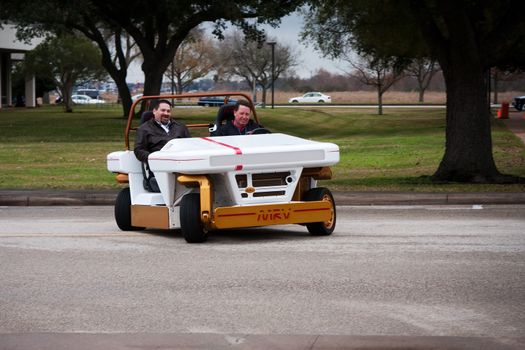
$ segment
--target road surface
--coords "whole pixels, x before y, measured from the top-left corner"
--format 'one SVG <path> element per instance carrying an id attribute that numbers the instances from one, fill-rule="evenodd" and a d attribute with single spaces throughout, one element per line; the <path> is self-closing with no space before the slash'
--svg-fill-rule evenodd
<path id="1" fill-rule="evenodd" d="M 517 348 L 525 343 L 525 206 L 515 205 L 475 206 L 338 207 L 337 231 L 330 237 L 311 237 L 301 225 L 229 231 L 212 234 L 207 244 L 188 245 L 178 231 L 120 232 L 113 221 L 112 207 L 0 207 L 0 334 L 69 333 L 115 333 L 295 335 L 323 335 L 429 337 L 488 337 Z"/>

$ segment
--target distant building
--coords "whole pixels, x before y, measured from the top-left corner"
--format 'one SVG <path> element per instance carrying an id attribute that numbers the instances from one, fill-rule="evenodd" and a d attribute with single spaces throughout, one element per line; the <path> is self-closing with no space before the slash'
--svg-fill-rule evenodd
<path id="1" fill-rule="evenodd" d="M 12 105 L 13 101 L 12 90 L 12 81 L 11 77 L 12 69 L 12 64 L 14 61 L 23 60 L 26 52 L 32 50 L 38 44 L 35 40 L 30 44 L 26 44 L 17 40 L 15 27 L 11 25 L 4 25 L 0 30 L 0 108 Z M 25 84 L 25 105 L 28 107 L 36 107 L 35 79 L 33 75 L 29 77 L 26 77 Z"/>

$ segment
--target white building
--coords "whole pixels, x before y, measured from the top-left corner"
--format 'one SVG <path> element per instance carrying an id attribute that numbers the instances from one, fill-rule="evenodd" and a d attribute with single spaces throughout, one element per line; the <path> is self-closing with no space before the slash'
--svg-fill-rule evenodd
<path id="1" fill-rule="evenodd" d="M 16 39 L 16 30 L 14 26 L 10 25 L 4 25 L 0 30 L 0 108 L 12 105 L 13 96 L 12 95 L 12 81 L 11 77 L 12 67 L 12 62 L 15 61 L 24 59 L 24 53 L 33 49 L 38 44 L 38 40 L 33 40 L 30 44 L 26 44 Z M 35 107 L 36 105 L 35 81 L 34 76 L 26 77 L 25 88 L 25 102 L 27 107 Z"/>

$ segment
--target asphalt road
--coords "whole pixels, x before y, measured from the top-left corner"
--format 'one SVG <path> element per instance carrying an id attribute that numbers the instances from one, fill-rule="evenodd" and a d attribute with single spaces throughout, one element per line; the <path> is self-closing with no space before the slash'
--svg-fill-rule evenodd
<path id="1" fill-rule="evenodd" d="M 126 333 L 331 335 L 429 337 L 486 337 L 501 339 L 502 344 L 524 346 L 525 314 L 525 206 L 521 205 L 475 206 L 338 207 L 337 231 L 330 237 L 311 237 L 302 226 L 284 226 L 214 233 L 206 244 L 188 245 L 177 231 L 120 232 L 113 223 L 112 207 L 0 207 L 0 334 L 29 333 Z"/>

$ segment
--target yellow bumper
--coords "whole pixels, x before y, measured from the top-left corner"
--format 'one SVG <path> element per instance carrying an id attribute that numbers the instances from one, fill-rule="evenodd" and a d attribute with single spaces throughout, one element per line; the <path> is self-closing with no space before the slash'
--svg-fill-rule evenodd
<path id="1" fill-rule="evenodd" d="M 312 201 L 310 202 L 295 202 L 283 204 L 274 204 L 247 206 L 231 207 L 222 207 L 214 209 L 213 221 L 212 226 L 217 229 L 235 228 L 261 226 L 287 224 L 295 224 L 317 222 L 328 222 L 332 217 L 334 208 L 330 202 L 326 201 Z"/>

